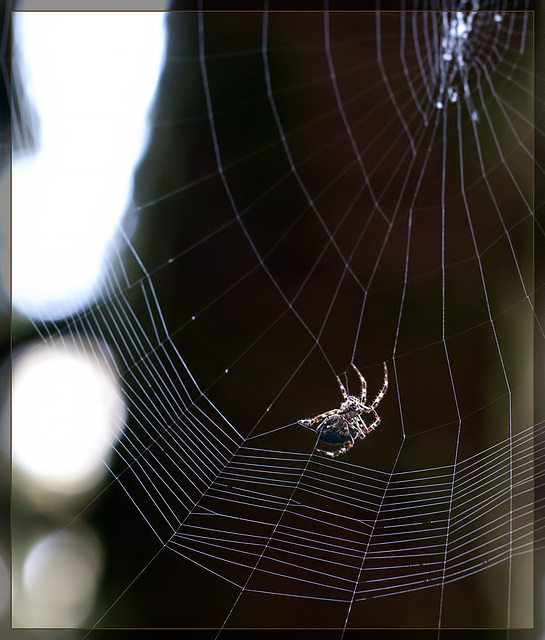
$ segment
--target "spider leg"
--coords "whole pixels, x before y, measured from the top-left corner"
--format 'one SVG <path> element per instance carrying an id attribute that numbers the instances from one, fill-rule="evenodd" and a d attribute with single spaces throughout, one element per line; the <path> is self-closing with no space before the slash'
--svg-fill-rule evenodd
<path id="1" fill-rule="evenodd" d="M 371 413 L 369 412 L 374 411 L 386 393 L 388 386 L 388 373 L 386 364 L 384 361 L 384 383 L 382 388 L 375 399 L 371 405 L 365 407 L 366 412 Z"/>
<path id="2" fill-rule="evenodd" d="M 365 438 L 367 434 L 368 428 L 365 423 L 361 417 L 362 416 L 357 416 L 354 420 L 353 424 L 354 426 L 358 431 L 357 436 L 355 437 Z"/>
<path id="3" fill-rule="evenodd" d="M 366 427 L 366 432 L 368 433 L 375 429 L 380 423 L 381 421 L 375 409 L 371 408 L 370 408 L 372 413 L 373 413 L 375 417 L 375 421 L 368 427 Z"/>
<path id="4" fill-rule="evenodd" d="M 337 377 L 337 381 L 340 388 L 341 392 L 343 396 L 344 401 L 347 401 L 348 398 L 347 393 L 338 375 Z"/>
<path id="5" fill-rule="evenodd" d="M 365 379 L 354 363 L 351 363 L 351 365 L 357 374 L 361 382 L 361 392 L 360 399 L 363 404 L 365 404 L 367 393 L 367 384 Z"/>
<path id="6" fill-rule="evenodd" d="M 341 413 L 341 409 L 334 409 L 319 415 L 311 419 L 304 419 L 298 420 L 298 423 L 302 425 L 307 427 L 315 425 L 317 423 L 322 421 L 329 416 Z"/>

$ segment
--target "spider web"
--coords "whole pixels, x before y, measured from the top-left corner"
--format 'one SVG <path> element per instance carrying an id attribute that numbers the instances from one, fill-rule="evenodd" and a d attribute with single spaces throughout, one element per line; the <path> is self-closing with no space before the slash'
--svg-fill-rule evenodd
<path id="1" fill-rule="evenodd" d="M 481 2 L 422 6 L 449 12 L 336 12 L 334 6 L 310 13 L 263 11 L 249 13 L 185 12 L 169 14 L 169 54 L 153 116 L 154 134 L 135 181 L 134 206 L 109 255 L 102 297 L 91 307 L 61 323 L 45 318 L 35 326 L 44 340 L 106 357 L 122 385 L 129 417 L 111 469 L 112 481 L 92 505 L 96 521 L 126 564 L 112 571 L 93 624 L 97 627 L 268 628 L 506 628 L 532 626 L 534 436 L 543 437 L 532 413 L 533 247 L 533 15 L 526 4 Z M 315 453 L 319 434 L 297 423 L 341 405 L 337 373 L 353 394 L 359 388 L 350 363 L 361 369 L 373 399 L 383 383 L 382 361 L 388 364 L 390 387 L 377 409 L 382 425 L 343 456 L 332 460 Z M 535 340 L 544 338 L 538 322 Z"/>

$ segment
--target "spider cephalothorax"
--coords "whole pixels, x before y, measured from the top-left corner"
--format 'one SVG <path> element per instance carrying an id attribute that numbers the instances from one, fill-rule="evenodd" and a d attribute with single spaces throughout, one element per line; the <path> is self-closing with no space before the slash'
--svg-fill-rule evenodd
<path id="1" fill-rule="evenodd" d="M 388 374 L 386 364 L 384 362 L 384 382 L 381 390 L 371 405 L 366 405 L 367 386 L 366 381 L 356 366 L 352 363 L 353 368 L 361 380 L 361 392 L 359 397 L 348 395 L 339 377 L 337 379 L 344 401 L 339 408 L 321 414 L 311 419 L 303 419 L 298 421 L 302 426 L 309 427 L 317 425 L 316 429 L 322 441 L 334 445 L 339 445 L 338 449 L 331 451 L 317 449 L 317 451 L 331 457 L 336 457 L 348 451 L 354 444 L 355 439 L 364 437 L 377 427 L 380 422 L 376 409 L 388 389 Z M 374 417 L 373 423 L 367 427 L 362 417 L 363 413 L 372 413 Z"/>
<path id="2" fill-rule="evenodd" d="M 353 396 L 348 396 L 347 400 L 341 404 L 339 415 L 341 415 L 347 419 L 361 415 L 364 411 L 365 405 L 357 398 Z"/>

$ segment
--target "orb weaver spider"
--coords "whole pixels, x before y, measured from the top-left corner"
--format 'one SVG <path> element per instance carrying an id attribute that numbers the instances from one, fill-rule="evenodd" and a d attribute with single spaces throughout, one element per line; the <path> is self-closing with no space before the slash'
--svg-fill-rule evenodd
<path id="1" fill-rule="evenodd" d="M 388 373 L 386 364 L 384 361 L 384 385 L 371 405 L 366 405 L 367 389 L 367 382 L 356 366 L 352 362 L 351 365 L 361 381 L 361 391 L 359 397 L 348 395 L 338 375 L 337 380 L 344 400 L 340 407 L 321 414 L 311 419 L 302 419 L 297 422 L 306 427 L 317 425 L 316 431 L 319 435 L 320 440 L 328 444 L 339 445 L 339 448 L 333 451 L 318 449 L 316 451 L 335 458 L 349 451 L 357 438 L 364 438 L 380 424 L 380 418 L 377 413 L 376 409 L 387 391 L 388 385 Z M 374 420 L 370 427 L 366 425 L 362 417 L 364 413 L 373 414 Z"/>

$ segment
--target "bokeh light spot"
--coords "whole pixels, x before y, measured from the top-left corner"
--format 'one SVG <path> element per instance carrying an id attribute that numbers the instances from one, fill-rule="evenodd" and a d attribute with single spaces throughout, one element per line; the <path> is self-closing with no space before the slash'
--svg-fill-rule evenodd
<path id="1" fill-rule="evenodd" d="M 125 410 L 117 382 L 106 364 L 86 350 L 78 351 L 64 347 L 61 343 L 56 342 L 46 346 L 38 346 L 27 350 L 15 360 L 13 372 L 12 423 L 14 465 L 42 488 L 61 493 L 72 494 L 87 490 L 101 479 L 104 473 L 104 461 L 109 457 L 112 446 L 119 436 L 125 417 Z"/>
<path id="2" fill-rule="evenodd" d="M 31 548 L 24 561 L 22 572 L 22 597 L 19 602 L 25 606 L 16 610 L 16 626 L 63 627 L 74 627 L 82 624 L 91 611 L 102 570 L 102 550 L 100 544 L 94 536 L 88 533 L 64 530 L 51 533 L 42 538 Z"/>

